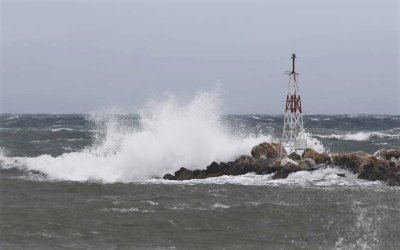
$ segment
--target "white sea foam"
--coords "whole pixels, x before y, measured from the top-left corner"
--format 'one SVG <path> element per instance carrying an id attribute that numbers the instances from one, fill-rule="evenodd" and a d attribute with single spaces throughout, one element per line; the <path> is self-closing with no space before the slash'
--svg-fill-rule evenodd
<path id="1" fill-rule="evenodd" d="M 68 152 L 56 157 L 49 155 L 41 155 L 37 157 L 7 157 L 0 153 L 0 165 L 4 168 L 18 167 L 43 172 L 49 179 L 57 180 L 117 182 L 127 182 L 142 181 L 161 177 L 166 173 L 173 172 L 183 166 L 190 169 L 201 169 L 215 161 L 230 161 L 243 154 L 249 154 L 253 146 L 263 142 L 271 142 L 273 138 L 268 135 L 241 136 L 236 133 L 230 134 L 220 121 L 219 102 L 218 94 L 214 92 L 201 92 L 188 104 L 182 104 L 173 96 L 167 95 L 163 101 L 149 103 L 141 112 L 140 129 L 134 130 L 123 126 L 109 116 L 99 115 L 92 116 L 94 121 L 100 121 L 107 117 L 106 123 L 100 122 L 103 130 L 98 136 L 93 145 L 79 152 Z M 307 135 L 310 146 L 319 151 L 325 150 L 319 141 Z M 67 128 L 56 128 L 51 131 L 71 130 Z"/>
<path id="2" fill-rule="evenodd" d="M 229 206 L 224 204 L 218 203 L 216 203 L 212 205 L 211 208 L 212 209 L 226 209 L 231 207 Z"/>
<path id="3" fill-rule="evenodd" d="M 69 128 L 54 128 L 56 129 L 51 129 L 51 132 L 68 131 L 73 131 L 73 129 Z"/>
<path id="4" fill-rule="evenodd" d="M 71 142 L 76 141 L 82 141 L 85 139 L 81 138 L 76 138 L 68 139 L 70 138 L 65 138 L 65 141 L 66 140 Z M 64 138 L 59 139 L 62 140 L 64 139 Z M 59 140 L 58 138 L 57 140 Z"/>
<path id="5" fill-rule="evenodd" d="M 365 141 L 369 140 L 372 138 L 387 138 L 385 137 L 394 138 L 400 138 L 400 134 L 390 134 L 379 132 L 364 132 L 360 131 L 362 132 L 352 133 L 341 134 L 321 135 L 314 135 L 321 138 L 326 138 L 342 140 Z"/>
<path id="6" fill-rule="evenodd" d="M 245 205 L 248 206 L 259 206 L 260 204 L 260 202 L 250 201 L 249 202 L 245 202 Z"/>
<path id="7" fill-rule="evenodd" d="M 105 208 L 100 211 L 109 212 L 115 212 L 126 213 L 139 212 L 139 209 L 135 207 L 131 207 L 133 208 Z"/>
<path id="8" fill-rule="evenodd" d="M 20 118 L 19 115 L 14 115 L 7 118 L 9 120 L 19 119 Z"/>
<path id="9" fill-rule="evenodd" d="M 31 141 L 31 143 L 36 143 L 34 144 L 41 143 L 46 143 L 51 141 L 49 140 L 37 140 L 35 141 Z"/>
<path id="10" fill-rule="evenodd" d="M 172 96 L 166 96 L 164 101 L 158 102 L 152 102 L 145 107 L 141 114 L 141 129 L 136 131 L 119 125 L 114 119 L 108 119 L 105 131 L 105 136 L 98 139 L 92 146 L 80 152 L 65 153 L 57 157 L 53 157 L 49 155 L 43 155 L 36 157 L 10 157 L 0 156 L 0 162 L 3 167 L 21 167 L 30 170 L 37 170 L 46 174 L 49 179 L 78 181 L 97 180 L 107 182 L 123 181 L 122 182 L 149 180 L 154 177 L 162 177 L 165 173 L 172 172 L 183 166 L 190 169 L 203 168 L 213 161 L 230 161 L 242 154 L 249 154 L 252 146 L 265 141 L 269 142 L 272 138 L 268 135 L 243 137 L 229 134 L 220 122 L 220 117 L 217 93 L 201 92 L 188 105 L 182 105 Z M 58 131 L 66 128 L 52 129 Z"/>
<path id="11" fill-rule="evenodd" d="M 311 148 L 312 148 L 318 152 L 324 152 L 326 150 L 322 144 L 319 140 L 313 137 L 312 136 L 310 133 L 306 133 L 305 136 L 305 137 L 307 141 L 307 146 Z"/>
<path id="12" fill-rule="evenodd" d="M 227 184 L 241 185 L 260 186 L 277 186 L 284 185 L 306 187 L 320 187 L 343 186 L 364 186 L 362 187 L 371 186 L 375 187 L 378 186 L 382 186 L 382 182 L 376 181 L 375 182 L 358 179 L 356 174 L 354 174 L 346 170 L 334 167 L 327 167 L 312 171 L 301 171 L 290 174 L 286 179 L 274 179 L 271 177 L 275 174 L 263 175 L 257 175 L 253 173 L 249 173 L 244 175 L 234 176 L 225 176 L 203 179 L 196 179 L 179 181 L 155 179 L 144 182 L 147 183 L 159 183 L 175 185 L 202 184 L 220 184 L 218 185 Z M 337 174 L 344 174 L 346 177 L 342 177 Z"/>
<path id="13" fill-rule="evenodd" d="M 352 211 L 348 212 L 354 214 L 354 223 L 352 227 L 347 227 L 340 230 L 344 232 L 339 232 L 341 236 L 337 240 L 335 244 L 335 249 L 341 250 L 344 249 L 360 249 L 364 250 L 381 249 L 380 243 L 381 239 L 381 230 L 384 225 L 383 222 L 384 217 L 387 216 L 383 211 L 389 208 L 386 205 L 375 207 L 370 208 L 365 206 L 362 202 L 358 201 L 354 201 L 352 205 Z"/>
<path id="14" fill-rule="evenodd" d="M 159 204 L 159 203 L 149 200 L 148 200 L 144 201 L 144 202 L 149 204 L 153 206 L 158 206 Z"/>

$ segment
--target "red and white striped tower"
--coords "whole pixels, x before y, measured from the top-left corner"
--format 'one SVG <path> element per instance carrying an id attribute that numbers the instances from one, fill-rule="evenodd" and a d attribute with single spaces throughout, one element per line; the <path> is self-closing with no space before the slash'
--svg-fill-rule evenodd
<path id="1" fill-rule="evenodd" d="M 289 154 L 293 152 L 297 152 L 299 150 L 303 150 L 307 148 L 307 141 L 305 137 L 305 131 L 303 125 L 302 108 L 300 95 L 298 85 L 298 73 L 295 72 L 295 63 L 296 55 L 292 54 L 292 72 L 286 72 L 289 76 L 288 94 L 287 94 L 285 110 L 284 122 L 282 138 L 281 142 L 283 146 Z"/>

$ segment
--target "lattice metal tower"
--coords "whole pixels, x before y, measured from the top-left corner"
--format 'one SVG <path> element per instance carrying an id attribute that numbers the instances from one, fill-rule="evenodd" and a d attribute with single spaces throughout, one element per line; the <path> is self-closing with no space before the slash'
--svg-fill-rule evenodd
<path id="1" fill-rule="evenodd" d="M 295 72 L 295 63 L 296 55 L 292 53 L 292 71 L 284 72 L 289 75 L 289 79 L 288 92 L 286 102 L 283 131 L 281 143 L 288 153 L 296 152 L 299 150 L 303 150 L 307 148 L 307 141 L 305 137 L 305 131 L 303 125 L 302 108 L 300 95 L 298 85 L 298 73 Z"/>

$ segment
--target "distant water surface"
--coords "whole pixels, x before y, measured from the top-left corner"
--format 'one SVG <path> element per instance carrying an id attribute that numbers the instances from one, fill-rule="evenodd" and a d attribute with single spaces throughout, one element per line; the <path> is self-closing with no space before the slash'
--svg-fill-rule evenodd
<path id="1" fill-rule="evenodd" d="M 252 174 L 232 177 L 226 176 L 204 180 L 177 182 L 158 179 L 165 174 L 184 166 L 191 168 L 205 167 L 211 160 L 222 160 L 249 152 L 252 146 L 262 141 L 274 141 L 281 137 L 283 116 L 253 115 L 200 116 L 176 113 L 166 116 L 161 114 L 145 118 L 134 115 L 97 116 L 79 115 L 28 115 L 6 114 L 0 115 L 0 246 L 4 249 L 163 249 L 222 249 L 400 249 L 400 189 L 377 182 L 359 180 L 356 175 L 332 166 L 313 172 L 297 172 L 282 180 L 272 180 L 270 175 L 260 176 Z M 372 154 L 382 148 L 400 148 L 400 116 L 376 115 L 338 115 L 334 116 L 306 115 L 304 121 L 310 144 L 316 149 L 333 152 L 364 151 Z M 347 177 L 339 177 L 337 173 L 344 173 Z"/>

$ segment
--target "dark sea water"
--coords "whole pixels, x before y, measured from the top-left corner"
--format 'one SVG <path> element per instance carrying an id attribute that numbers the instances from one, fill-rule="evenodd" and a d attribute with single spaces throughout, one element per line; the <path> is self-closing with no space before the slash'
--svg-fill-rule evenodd
<path id="1" fill-rule="evenodd" d="M 331 166 L 312 172 L 297 172 L 282 180 L 272 180 L 270 175 L 260 176 L 249 174 L 242 176 L 226 176 L 204 180 L 178 181 L 167 181 L 160 179 L 165 174 L 176 170 L 183 166 L 194 169 L 204 167 L 213 161 L 231 160 L 242 154 L 249 154 L 252 146 L 263 141 L 274 141 L 280 139 L 283 120 L 283 116 L 255 115 L 228 115 L 220 117 L 208 112 L 199 115 L 192 112 L 169 112 L 167 108 L 146 118 L 135 115 L 28 115 L 0 114 L 0 249 L 400 249 L 400 187 L 388 187 L 384 183 L 359 180 L 355 174 Z M 313 148 L 330 152 L 364 151 L 372 154 L 382 148 L 400 148 L 400 116 L 376 115 L 311 115 L 303 117 L 309 143 Z M 340 177 L 336 173 L 344 173 L 347 177 Z"/>

